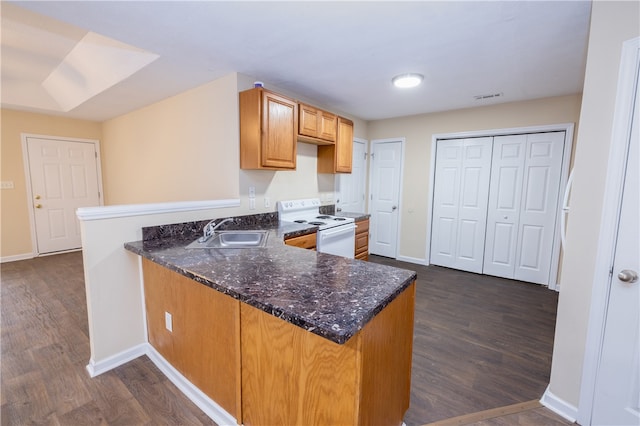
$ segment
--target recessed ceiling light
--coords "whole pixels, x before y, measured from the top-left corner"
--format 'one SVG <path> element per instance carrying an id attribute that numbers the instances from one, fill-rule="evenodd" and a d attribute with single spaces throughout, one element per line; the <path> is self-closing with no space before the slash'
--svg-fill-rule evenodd
<path id="1" fill-rule="evenodd" d="M 410 88 L 418 86 L 423 80 L 423 75 L 415 73 L 406 73 L 393 77 L 392 82 L 396 87 L 401 88 Z"/>

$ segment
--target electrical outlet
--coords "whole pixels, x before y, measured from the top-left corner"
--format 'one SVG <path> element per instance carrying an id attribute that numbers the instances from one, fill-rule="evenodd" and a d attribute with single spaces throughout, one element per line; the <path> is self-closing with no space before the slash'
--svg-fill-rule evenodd
<path id="1" fill-rule="evenodd" d="M 249 208 L 250 210 L 254 210 L 256 209 L 255 198 L 250 198 L 249 201 Z"/>
<path id="2" fill-rule="evenodd" d="M 270 206 L 270 198 L 268 197 L 264 197 L 264 206 L 265 208 L 269 208 Z"/>
<path id="3" fill-rule="evenodd" d="M 255 188 L 254 186 L 250 186 L 249 189 L 249 193 L 248 193 L 249 198 L 255 198 Z"/>
<path id="4" fill-rule="evenodd" d="M 173 331 L 172 326 L 172 316 L 169 312 L 165 312 L 165 326 L 168 331 L 171 332 Z"/>

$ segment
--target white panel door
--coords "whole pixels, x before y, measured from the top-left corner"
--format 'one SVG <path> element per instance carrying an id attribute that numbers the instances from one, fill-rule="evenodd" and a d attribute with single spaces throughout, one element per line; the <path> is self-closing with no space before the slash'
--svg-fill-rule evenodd
<path id="1" fill-rule="evenodd" d="M 510 135 L 494 137 L 494 143 L 488 207 L 487 224 L 483 273 L 490 275 L 513 278 L 515 267 L 516 248 L 518 233 L 523 175 L 525 159 L 526 135 Z"/>
<path id="2" fill-rule="evenodd" d="M 374 142 L 372 143 L 371 166 L 372 170 L 371 195 L 371 216 L 370 233 L 371 237 L 369 248 L 371 254 L 395 258 L 397 253 L 397 242 L 400 189 L 400 178 L 402 170 L 402 142 L 398 141 L 384 142 Z"/>
<path id="3" fill-rule="evenodd" d="M 592 423 L 596 425 L 640 425 L 640 278 L 633 282 L 633 275 L 637 276 L 640 272 L 640 145 L 639 121 L 640 85 L 636 85 L 636 99 L 629 141 L 629 147 L 616 242 L 609 293 L 609 301 L 606 316 L 600 366 L 597 374 Z M 636 79 L 640 75 L 636 67 Z"/>
<path id="4" fill-rule="evenodd" d="M 95 144 L 86 142 L 46 139 L 28 137 L 26 143 L 28 155 L 31 190 L 34 198 L 32 203 L 36 232 L 37 252 L 40 254 L 81 248 L 81 241 L 79 224 L 75 211 L 80 207 L 99 206 L 100 202 Z"/>
<path id="5" fill-rule="evenodd" d="M 338 174 L 336 181 L 336 195 L 337 193 L 336 207 L 338 211 L 362 213 L 366 212 L 365 206 L 366 164 L 366 143 L 358 140 L 353 140 L 353 154 L 352 171 L 350 174 L 344 173 Z"/>
<path id="6" fill-rule="evenodd" d="M 565 135 L 565 131 L 520 135 L 498 136 L 494 138 L 494 149 L 487 221 L 487 234 L 485 249 L 484 273 L 497 276 L 548 285 L 558 207 L 558 200 Z"/>
<path id="7" fill-rule="evenodd" d="M 527 135 L 520 216 L 518 238 L 516 249 L 516 260 L 514 278 L 518 280 L 548 285 L 553 247 L 553 241 L 556 230 L 562 163 L 565 136 L 565 132 L 551 132 Z"/>
<path id="8" fill-rule="evenodd" d="M 478 273 L 482 272 L 486 223 L 487 201 L 491 164 L 492 137 L 449 140 L 438 140 L 436 146 L 436 167 L 434 189 L 431 254 L 430 263 Z"/>

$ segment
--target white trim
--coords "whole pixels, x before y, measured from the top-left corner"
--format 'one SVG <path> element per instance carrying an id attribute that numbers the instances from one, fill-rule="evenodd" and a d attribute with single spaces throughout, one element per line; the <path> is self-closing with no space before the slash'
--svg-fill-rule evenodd
<path id="1" fill-rule="evenodd" d="M 397 259 L 395 260 L 426 266 L 428 266 L 428 263 L 426 259 L 422 259 L 413 257 L 398 255 Z"/>
<path id="2" fill-rule="evenodd" d="M 109 371 L 143 355 L 147 354 L 147 343 L 143 343 L 111 356 L 101 361 L 96 362 L 91 358 L 86 368 L 92 378 Z"/>
<path id="3" fill-rule="evenodd" d="M 144 274 L 142 256 L 138 256 L 138 266 L 139 280 L 141 300 L 141 311 L 143 314 L 142 320 L 143 324 L 143 333 L 147 342 L 148 342 L 148 326 L 146 318 L 146 312 L 147 314 L 145 297 L 144 280 Z"/>
<path id="4" fill-rule="evenodd" d="M 565 138 L 561 172 L 560 189 L 566 185 L 569 174 L 569 169 L 573 147 L 574 123 L 561 123 L 550 125 L 532 126 L 516 128 L 491 129 L 487 130 L 461 132 L 433 134 L 431 144 L 430 173 L 427 198 L 428 202 L 425 258 L 428 262 L 430 258 L 432 220 L 433 216 L 433 197 L 435 176 L 436 146 L 438 140 L 501 136 L 501 135 L 524 134 L 559 131 L 565 131 Z M 548 283 L 548 288 L 558 291 L 558 272 L 561 247 L 559 230 L 560 216 L 562 209 L 561 204 L 563 193 L 559 190 L 554 240 L 552 250 L 552 261 Z"/>
<path id="5" fill-rule="evenodd" d="M 236 419 L 213 400 L 205 394 L 188 380 L 161 356 L 150 344 L 146 344 L 148 350 L 147 355 L 161 372 L 190 400 L 217 424 L 222 426 L 225 425 L 237 425 Z"/>
<path id="6" fill-rule="evenodd" d="M 405 150 L 406 138 L 404 137 L 395 138 L 375 139 L 370 141 L 370 151 L 374 151 L 374 145 L 383 143 L 400 142 L 401 146 L 400 179 L 398 191 L 398 221 L 396 231 L 396 247 L 394 255 L 397 259 L 400 248 L 402 221 L 402 214 L 404 176 Z M 371 165 L 370 155 L 369 157 L 369 176 L 368 180 L 369 182 L 367 206 L 367 210 L 370 210 L 370 204 L 372 197 L 372 187 L 371 187 L 373 168 Z"/>
<path id="7" fill-rule="evenodd" d="M 61 136 L 44 135 L 27 133 L 21 133 L 21 143 L 23 159 L 23 167 L 25 175 L 25 179 L 27 196 L 27 208 L 29 216 L 31 242 L 33 257 L 40 255 L 37 242 L 36 226 L 35 221 L 35 216 L 32 205 L 33 196 L 29 163 L 28 147 L 27 143 L 29 138 L 34 138 L 47 140 L 86 143 L 93 144 L 96 154 L 96 177 L 98 181 L 99 201 L 100 207 L 104 204 L 102 180 L 101 159 L 101 150 L 99 140 L 95 139 L 74 138 Z"/>
<path id="8" fill-rule="evenodd" d="M 640 67 L 640 37 L 623 42 L 612 130 L 612 136 L 607 171 L 604 197 L 602 205 L 602 216 L 598 241 L 598 249 L 591 292 L 591 302 L 581 382 L 578 419 L 580 424 L 587 425 L 591 423 L 594 396 L 596 391 L 596 381 L 602 348 L 609 291 L 611 283 L 610 270 L 614 254 L 615 237 L 617 230 L 624 178 L 625 165 L 632 121 L 638 71 Z"/>
<path id="9" fill-rule="evenodd" d="M 183 394 L 216 423 L 220 425 L 237 425 L 236 418 L 226 411 L 194 385 L 171 365 L 148 343 L 142 343 L 96 363 L 92 358 L 86 368 L 92 378 L 116 368 L 143 355 L 147 355 L 154 364 Z"/>
<path id="10" fill-rule="evenodd" d="M 554 412 L 572 423 L 576 421 L 578 410 L 576 407 L 559 398 L 550 391 L 548 386 L 539 402 L 550 410 Z"/>
<path id="11" fill-rule="evenodd" d="M 143 204 L 119 205 L 96 207 L 90 207 L 80 208 L 75 212 L 81 221 L 86 221 L 102 219 L 108 219 L 133 216 L 157 214 L 223 208 L 240 207 L 240 199 L 225 199 L 223 200 L 212 200 L 196 201 L 178 202 Z"/>
<path id="12" fill-rule="evenodd" d="M 25 260 L 32 259 L 35 257 L 33 253 L 26 253 L 22 254 L 8 256 L 0 257 L 0 263 L 11 262 Z"/>

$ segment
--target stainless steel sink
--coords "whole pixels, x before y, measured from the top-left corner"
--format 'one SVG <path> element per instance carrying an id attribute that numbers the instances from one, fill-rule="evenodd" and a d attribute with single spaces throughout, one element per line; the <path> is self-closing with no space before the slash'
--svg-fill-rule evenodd
<path id="1" fill-rule="evenodd" d="M 193 242 L 186 247 L 188 249 L 204 249 L 223 248 L 228 249 L 251 248 L 265 247 L 268 235 L 268 231 L 256 230 L 231 230 L 229 231 L 217 231 L 207 240 L 201 243 L 199 239 Z"/>

